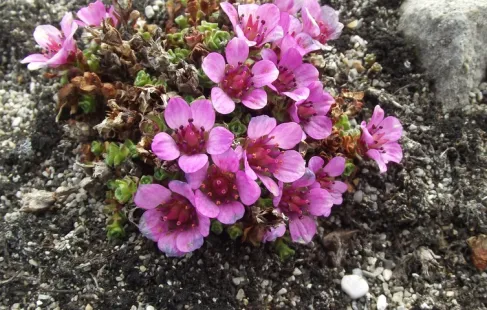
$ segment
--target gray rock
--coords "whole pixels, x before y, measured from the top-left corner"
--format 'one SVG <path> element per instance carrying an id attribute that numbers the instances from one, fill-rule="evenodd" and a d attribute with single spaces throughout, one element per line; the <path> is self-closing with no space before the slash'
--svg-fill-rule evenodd
<path id="1" fill-rule="evenodd" d="M 413 44 L 417 46 L 421 62 L 430 78 L 434 80 L 435 84 L 437 100 L 443 103 L 443 110 L 448 111 L 460 106 L 469 105 L 469 91 L 478 86 L 485 75 L 487 64 L 487 58 L 485 54 L 485 47 L 487 43 L 487 20 L 484 15 L 487 10 L 487 0 L 406 0 L 401 7 L 401 16 L 399 28 Z"/>

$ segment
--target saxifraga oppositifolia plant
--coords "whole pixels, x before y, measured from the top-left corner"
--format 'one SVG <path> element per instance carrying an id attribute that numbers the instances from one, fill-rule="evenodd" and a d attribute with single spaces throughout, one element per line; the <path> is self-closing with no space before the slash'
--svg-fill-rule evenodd
<path id="1" fill-rule="evenodd" d="M 402 126 L 397 118 L 385 115 L 384 110 L 376 105 L 369 122 L 355 120 L 364 104 L 347 96 L 333 96 L 326 90 L 320 77 L 321 71 L 310 60 L 322 53 L 324 47 L 339 36 L 343 28 L 336 11 L 328 6 L 320 6 L 317 0 L 279 0 L 261 5 L 202 0 L 187 1 L 169 0 L 167 7 L 169 19 L 162 25 L 150 24 L 132 6 L 131 1 L 120 2 L 116 0 L 108 7 L 99 0 L 75 12 L 67 12 L 58 27 L 43 24 L 35 29 L 34 37 L 42 52 L 22 59 L 30 70 L 45 69 L 47 77 L 60 79 L 62 87 L 59 91 L 58 120 L 67 120 L 68 130 L 85 123 L 97 132 L 89 144 L 81 143 L 77 160 L 95 176 L 107 183 L 107 233 L 110 238 L 122 237 L 134 204 L 138 210 L 144 210 L 137 225 L 143 235 L 157 243 L 158 248 L 168 256 L 182 256 L 201 247 L 210 232 L 219 235 L 226 231 L 230 237 L 257 245 L 271 241 L 282 259 L 294 253 L 286 242 L 309 243 L 317 232 L 318 219 L 329 217 L 334 206 L 342 204 L 344 194 L 354 188 L 352 178 L 357 172 L 364 156 L 374 160 L 383 174 L 390 162 L 399 163 L 402 159 L 402 149 L 398 142 L 402 135 Z M 375 58 L 369 55 L 366 60 L 372 75 Z"/>

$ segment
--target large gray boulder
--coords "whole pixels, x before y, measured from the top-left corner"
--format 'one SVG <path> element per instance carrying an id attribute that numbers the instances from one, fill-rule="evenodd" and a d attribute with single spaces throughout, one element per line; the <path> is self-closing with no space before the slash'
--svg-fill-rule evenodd
<path id="1" fill-rule="evenodd" d="M 477 87 L 486 74 L 487 62 L 487 0 L 405 0 L 401 8 L 401 15 L 399 27 L 410 41 L 417 46 L 421 62 L 430 78 L 434 80 L 437 100 L 443 103 L 443 109 L 447 111 L 469 104 L 469 91 L 473 88 Z"/>

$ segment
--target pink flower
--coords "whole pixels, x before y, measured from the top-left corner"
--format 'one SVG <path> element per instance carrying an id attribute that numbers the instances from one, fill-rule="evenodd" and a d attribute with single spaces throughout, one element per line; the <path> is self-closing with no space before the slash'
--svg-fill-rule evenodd
<path id="1" fill-rule="evenodd" d="M 310 35 L 303 31 L 303 25 L 299 19 L 285 12 L 281 12 L 280 19 L 280 23 L 279 23 L 283 30 L 284 35 L 283 38 L 278 40 L 274 42 L 274 46 L 278 46 L 282 50 L 287 50 L 291 48 L 296 48 L 302 56 L 310 52 L 321 49 L 321 44 L 317 44 Z"/>
<path id="2" fill-rule="evenodd" d="M 281 50 L 281 56 L 279 61 L 275 52 L 270 49 L 263 49 L 261 53 L 263 59 L 271 61 L 276 64 L 279 71 L 279 76 L 273 83 L 268 85 L 268 87 L 280 94 L 283 94 L 296 101 L 304 100 L 308 97 L 310 92 L 307 86 L 314 82 L 318 82 L 319 72 L 312 64 L 304 63 L 301 55 L 296 48 L 291 48 L 285 51 Z"/>
<path id="3" fill-rule="evenodd" d="M 251 109 L 262 109 L 267 103 L 267 93 L 261 88 L 272 83 L 277 79 L 279 72 L 272 61 L 266 60 L 258 61 L 251 67 L 245 64 L 249 54 L 249 48 L 243 39 L 235 38 L 228 43 L 225 51 L 227 63 L 221 54 L 217 53 L 211 53 L 203 60 L 202 67 L 206 75 L 215 83 L 219 83 L 218 87 L 213 87 L 211 91 L 211 97 L 213 105 L 216 111 L 222 114 L 228 114 L 235 110 L 235 101 L 240 101 L 246 106 Z"/>
<path id="4" fill-rule="evenodd" d="M 231 147 L 225 153 L 218 155 L 212 155 L 212 159 L 214 164 L 208 167 L 208 164 L 199 171 L 195 173 L 186 175 L 189 184 L 196 189 L 195 196 L 195 205 L 198 212 L 210 218 L 215 218 L 223 224 L 233 224 L 238 220 L 242 218 L 245 212 L 244 205 L 251 205 L 256 202 L 260 196 L 261 192 L 259 185 L 242 171 L 238 170 L 242 152 L 240 146 L 236 153 Z"/>
<path id="5" fill-rule="evenodd" d="M 281 12 L 285 12 L 291 15 L 296 15 L 299 11 L 301 8 L 303 4 L 303 0 L 275 0 L 274 3 L 279 9 Z"/>
<path id="6" fill-rule="evenodd" d="M 282 213 L 289 218 L 289 229 L 291 237 L 294 242 L 305 243 L 309 243 L 312 239 L 316 232 L 316 225 L 314 217 L 319 216 L 329 216 L 331 210 L 332 202 L 329 194 L 326 190 L 314 185 L 316 181 L 314 173 L 307 168 L 305 174 L 298 180 L 290 184 L 284 184 L 279 181 L 279 195 L 273 199 L 274 206 Z"/>
<path id="7" fill-rule="evenodd" d="M 97 27 L 101 25 L 104 19 L 110 18 L 115 27 L 118 23 L 118 18 L 116 17 L 114 8 L 112 5 L 108 10 L 105 6 L 102 1 L 98 0 L 95 2 L 90 4 L 86 7 L 84 7 L 78 11 L 76 15 L 80 20 L 75 21 L 81 26 L 93 26 Z"/>
<path id="8" fill-rule="evenodd" d="M 303 31 L 311 36 L 315 41 L 318 44 L 324 45 L 327 41 L 337 39 L 340 35 L 344 26 L 343 24 L 339 22 L 339 16 L 338 11 L 336 11 L 332 8 L 326 5 L 321 8 L 317 0 L 306 0 L 301 11 L 303 23 Z"/>
<path id="9" fill-rule="evenodd" d="M 278 196 L 279 190 L 277 184 L 271 177 L 273 176 L 280 181 L 285 182 L 292 182 L 300 178 L 305 173 L 305 163 L 303 158 L 297 151 L 289 150 L 297 145 L 300 141 L 303 133 L 298 124 L 292 122 L 280 124 L 276 127 L 276 119 L 263 115 L 251 119 L 247 131 L 248 137 L 244 144 L 243 160 L 246 174 L 253 180 L 259 178 L 263 184 L 274 196 Z M 287 150 L 289 151 L 281 151 L 281 149 Z"/>
<path id="10" fill-rule="evenodd" d="M 326 116 L 331 106 L 334 102 L 333 98 L 330 94 L 323 90 L 323 85 L 318 81 L 312 83 L 308 86 L 310 95 L 292 104 L 289 109 L 289 113 L 293 121 L 302 125 L 304 130 L 311 138 L 319 140 L 324 139 L 330 135 L 332 130 L 332 120 Z"/>
<path id="11" fill-rule="evenodd" d="M 246 42 L 250 46 L 260 47 L 269 42 L 282 38 L 283 34 L 282 29 L 279 25 L 280 12 L 278 7 L 273 4 L 265 4 L 261 5 L 253 4 L 238 5 L 238 12 L 232 4 L 227 2 L 220 3 L 221 7 L 228 17 L 233 26 L 235 34 Z"/>
<path id="12" fill-rule="evenodd" d="M 78 26 L 73 20 L 72 13 L 66 13 L 60 24 L 62 32 L 51 25 L 43 25 L 37 26 L 34 32 L 34 37 L 37 43 L 43 48 L 44 52 L 43 54 L 36 54 L 30 55 L 23 59 L 20 63 L 29 63 L 28 68 L 30 70 L 35 70 L 46 67 L 57 67 L 71 62 L 74 57 L 77 50 L 76 43 L 73 38 Z"/>
<path id="13" fill-rule="evenodd" d="M 379 167 L 381 173 L 387 171 L 386 165 L 390 162 L 394 162 L 399 163 L 402 159 L 403 155 L 401 147 L 397 142 L 402 137 L 402 126 L 398 119 L 391 116 L 384 118 L 384 111 L 378 104 L 374 110 L 372 117 L 368 124 L 364 121 L 361 124 L 362 131 L 361 140 L 368 150 L 367 150 L 366 155 L 376 161 Z"/>
<path id="14" fill-rule="evenodd" d="M 314 173 L 316 177 L 316 181 L 315 186 L 327 190 L 330 195 L 332 201 L 334 205 L 340 205 L 343 201 L 342 195 L 347 191 L 348 187 L 345 183 L 340 181 L 336 181 L 335 178 L 339 176 L 344 172 L 345 168 L 345 158 L 341 157 L 337 157 L 333 158 L 324 166 L 324 161 L 321 157 L 315 156 L 309 160 L 308 166 L 310 170 Z"/>
<path id="15" fill-rule="evenodd" d="M 152 143 L 152 150 L 161 160 L 174 160 L 179 158 L 178 163 L 181 169 L 186 173 L 192 173 L 201 169 L 208 161 L 208 157 L 206 153 L 214 155 L 221 154 L 227 151 L 230 147 L 233 141 L 234 135 L 228 130 L 223 127 L 213 127 L 215 123 L 215 113 L 209 100 L 200 99 L 193 102 L 190 107 L 186 101 L 181 98 L 171 98 L 165 110 L 164 115 L 167 125 L 175 131 L 172 135 L 162 132 L 156 135 Z"/>
<path id="16" fill-rule="evenodd" d="M 158 184 L 152 184 L 140 185 L 134 199 L 135 204 L 139 207 L 146 210 L 142 216 L 139 223 L 139 228 L 142 234 L 148 238 L 158 243 L 158 248 L 168 256 L 180 256 L 193 251 L 201 247 L 204 241 L 204 237 L 208 236 L 210 227 L 210 222 L 209 218 L 200 214 L 194 206 L 195 202 L 194 193 L 188 184 L 180 181 L 172 181 L 168 184 L 170 190 Z"/>

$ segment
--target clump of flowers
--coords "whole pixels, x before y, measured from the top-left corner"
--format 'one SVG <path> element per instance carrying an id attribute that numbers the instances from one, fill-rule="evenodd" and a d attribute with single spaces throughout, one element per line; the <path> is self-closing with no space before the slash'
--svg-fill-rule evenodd
<path id="1" fill-rule="evenodd" d="M 287 258 L 295 252 L 286 242 L 308 243 L 313 239 L 320 221 L 330 215 L 333 208 L 343 203 L 346 193 L 353 190 L 352 175 L 356 175 L 364 156 L 375 160 L 381 173 L 385 172 L 389 163 L 400 163 L 403 150 L 398 142 L 402 134 L 402 127 L 397 117 L 385 117 L 382 107 L 376 106 L 369 122 L 355 120 L 364 105 L 361 96 L 348 92 L 334 98 L 324 87 L 320 69 L 309 62 L 309 57 L 340 36 L 343 27 L 338 18 L 338 12 L 327 6 L 320 6 L 317 0 L 278 0 L 260 5 L 201 0 L 168 2 L 168 18 L 164 25 L 151 24 L 131 7 L 131 1 L 122 3 L 117 0 L 109 8 L 98 0 L 74 13 L 65 13 L 60 30 L 50 25 L 37 26 L 33 36 L 44 52 L 26 57 L 21 63 L 28 63 L 31 70 L 43 68 L 51 71 L 45 76 L 61 79 L 63 86 L 59 91 L 58 120 L 66 121 L 66 128 L 73 135 L 87 127 L 79 151 L 79 163 L 107 185 L 107 235 L 111 238 L 123 237 L 134 204 L 139 217 L 138 228 L 144 236 L 157 243 L 158 248 L 168 256 L 181 256 L 200 248 L 210 232 L 258 245 L 271 242 L 281 258 Z"/>

